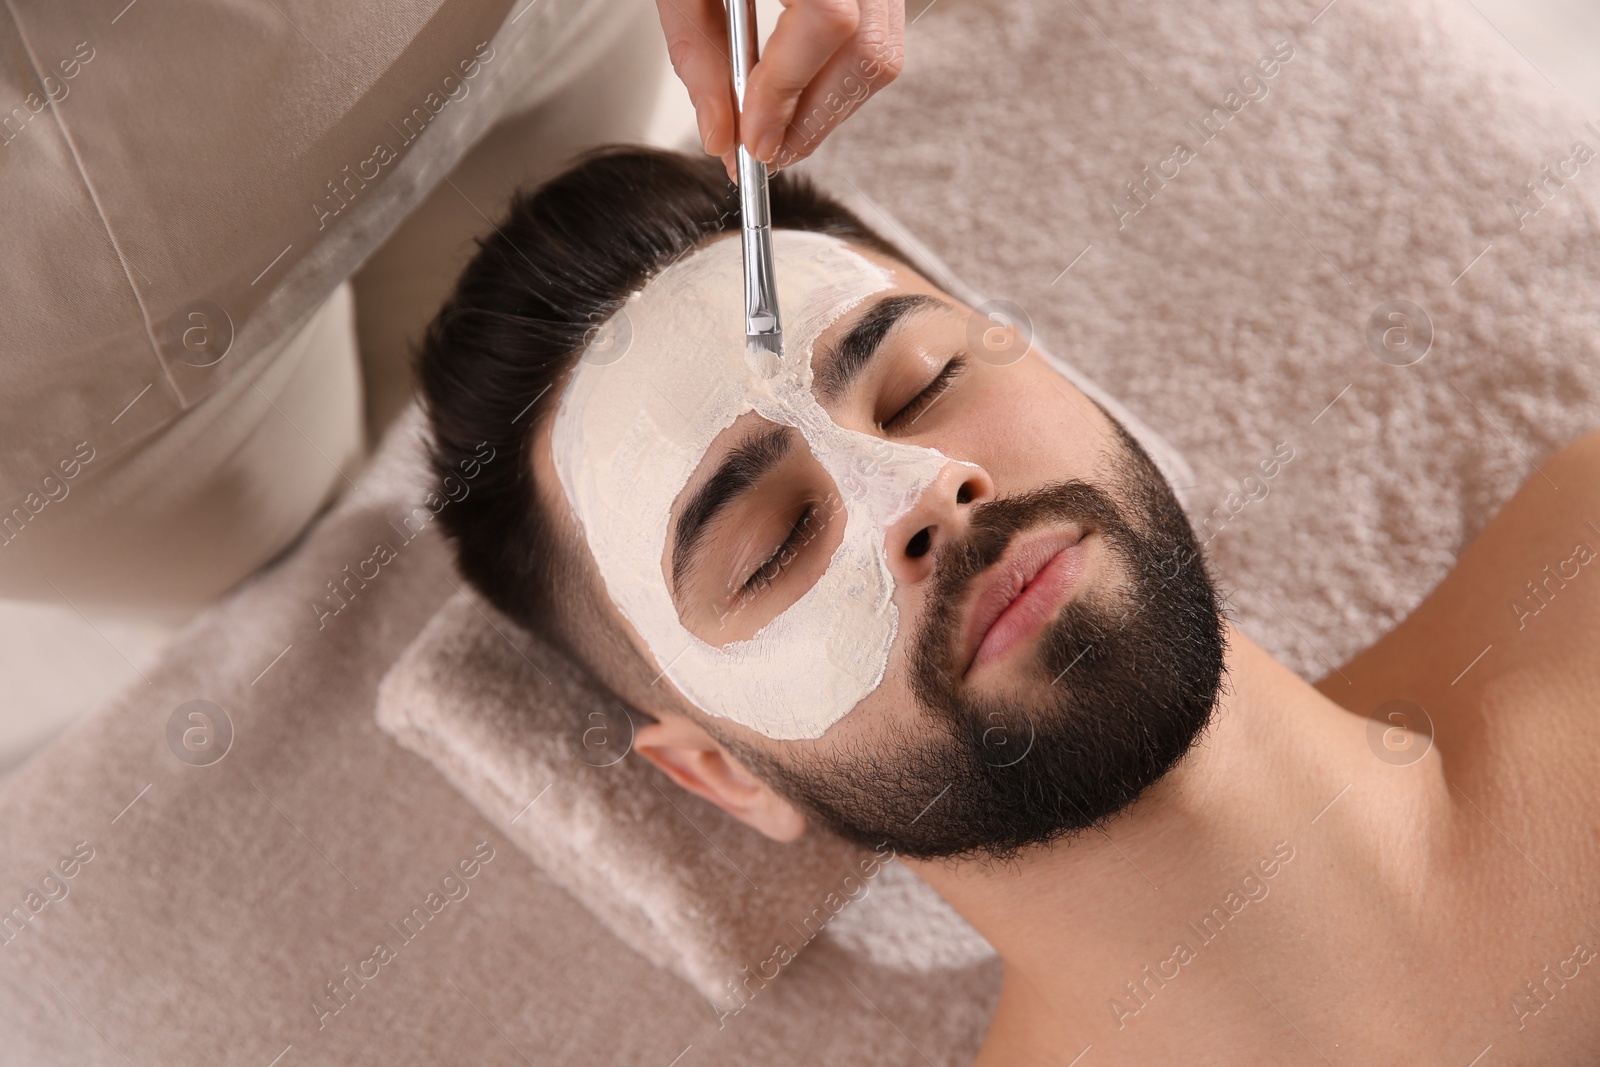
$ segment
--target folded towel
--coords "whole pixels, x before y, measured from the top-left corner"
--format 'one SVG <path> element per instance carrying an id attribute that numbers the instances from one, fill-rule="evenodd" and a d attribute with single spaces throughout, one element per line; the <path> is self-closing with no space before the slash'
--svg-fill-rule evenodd
<path id="1" fill-rule="evenodd" d="M 626 709 L 595 688 L 565 657 L 512 622 L 464 587 L 433 618 L 379 686 L 378 723 L 404 745 L 429 759 L 482 813 L 637 952 L 678 974 L 724 1011 L 735 1011 L 852 903 L 872 895 L 890 898 L 835 931 L 846 944 L 886 965 L 918 970 L 965 967 L 989 957 L 989 947 L 927 887 L 894 861 L 817 832 L 786 846 L 769 841 L 714 806 L 680 789 L 635 753 L 629 754 L 634 721 Z M 928 928 L 943 931 L 930 945 Z"/>

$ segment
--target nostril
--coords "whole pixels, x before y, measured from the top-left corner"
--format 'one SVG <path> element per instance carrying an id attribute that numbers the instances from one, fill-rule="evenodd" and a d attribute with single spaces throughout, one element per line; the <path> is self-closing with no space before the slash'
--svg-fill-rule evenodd
<path id="1" fill-rule="evenodd" d="M 958 489 L 955 501 L 959 504 L 967 504 L 973 499 L 974 493 L 970 482 L 964 482 Z"/>
<path id="2" fill-rule="evenodd" d="M 915 534 L 906 545 L 906 552 L 909 557 L 915 559 L 920 558 L 928 553 L 931 547 L 931 537 L 932 527 L 924 527 Z"/>

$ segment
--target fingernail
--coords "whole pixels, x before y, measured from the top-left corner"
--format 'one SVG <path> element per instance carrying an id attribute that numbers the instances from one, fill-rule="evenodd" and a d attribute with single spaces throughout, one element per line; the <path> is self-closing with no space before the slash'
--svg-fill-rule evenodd
<path id="1" fill-rule="evenodd" d="M 755 155 L 758 160 L 764 163 L 771 163 L 782 144 L 782 130 L 765 133 L 758 143 Z"/>
<path id="2" fill-rule="evenodd" d="M 711 148 L 711 115 L 697 103 L 695 105 L 697 126 L 703 149 L 709 154 Z"/>

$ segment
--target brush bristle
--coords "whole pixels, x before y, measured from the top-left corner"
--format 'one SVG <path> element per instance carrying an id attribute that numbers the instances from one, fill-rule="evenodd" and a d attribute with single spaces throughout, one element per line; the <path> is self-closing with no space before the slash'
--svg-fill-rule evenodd
<path id="1" fill-rule="evenodd" d="M 753 370 L 762 378 L 771 378 L 776 374 L 781 360 L 782 350 L 782 333 L 768 333 L 747 335 L 747 358 Z"/>

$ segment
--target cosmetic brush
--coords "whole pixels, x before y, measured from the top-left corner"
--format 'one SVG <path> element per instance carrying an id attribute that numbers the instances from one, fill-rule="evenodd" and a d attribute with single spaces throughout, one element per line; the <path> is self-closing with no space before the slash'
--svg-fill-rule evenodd
<path id="1" fill-rule="evenodd" d="M 765 164 L 755 159 L 738 139 L 738 125 L 742 116 L 747 78 L 758 58 L 755 0 L 726 0 L 736 113 L 737 168 L 740 199 L 745 298 L 746 356 L 753 370 L 763 379 L 776 375 L 782 351 L 782 335 L 773 264 L 769 198 Z"/>

